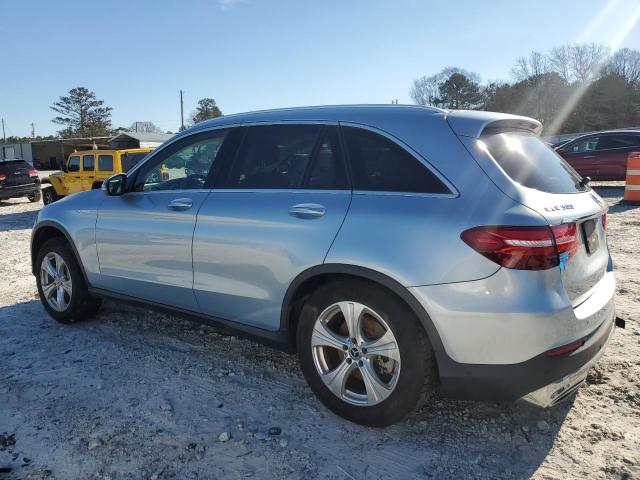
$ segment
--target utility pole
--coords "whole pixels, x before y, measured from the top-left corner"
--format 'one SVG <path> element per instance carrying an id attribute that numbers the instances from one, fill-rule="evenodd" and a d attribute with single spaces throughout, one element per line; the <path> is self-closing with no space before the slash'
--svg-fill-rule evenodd
<path id="1" fill-rule="evenodd" d="M 2 125 L 3 139 L 3 143 L 6 143 L 5 125 L 4 119 L 3 117 L 1 120 Z"/>
<path id="2" fill-rule="evenodd" d="M 184 118 L 183 99 L 183 90 L 180 90 L 180 102 L 181 122 L 181 126 L 180 131 L 182 131 L 185 129 L 184 124 Z"/>
<path id="3" fill-rule="evenodd" d="M 30 125 L 31 125 L 31 135 L 32 139 L 35 139 L 35 129 L 33 121 Z"/>

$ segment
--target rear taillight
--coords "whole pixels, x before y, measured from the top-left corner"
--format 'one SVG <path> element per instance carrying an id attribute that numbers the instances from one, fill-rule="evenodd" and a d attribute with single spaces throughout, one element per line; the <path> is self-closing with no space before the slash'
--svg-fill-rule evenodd
<path id="1" fill-rule="evenodd" d="M 27 173 L 28 173 L 29 176 L 33 177 L 38 176 L 38 170 L 36 169 L 29 169 Z"/>
<path id="2" fill-rule="evenodd" d="M 607 215 L 605 212 L 602 216 L 602 226 L 606 231 L 607 223 Z"/>
<path id="3" fill-rule="evenodd" d="M 578 248 L 577 225 L 574 223 L 569 223 L 567 224 L 563 224 L 550 227 L 553 234 L 556 246 L 560 259 L 560 264 L 572 257 Z"/>
<path id="4" fill-rule="evenodd" d="M 475 250 L 496 263 L 506 268 L 526 270 L 542 270 L 552 268 L 559 265 L 563 268 L 565 263 L 576 251 L 578 244 L 575 223 L 552 226 L 543 226 L 539 227 L 525 226 L 484 226 L 472 228 L 463 232 L 461 236 L 462 240 Z"/>
<path id="5" fill-rule="evenodd" d="M 6 174 L 0 173 L 0 181 L 4 181 L 6 178 Z"/>

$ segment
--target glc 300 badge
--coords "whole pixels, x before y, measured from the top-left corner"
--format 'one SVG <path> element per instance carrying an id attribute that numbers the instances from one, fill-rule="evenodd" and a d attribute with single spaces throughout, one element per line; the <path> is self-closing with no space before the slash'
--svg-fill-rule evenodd
<path id="1" fill-rule="evenodd" d="M 569 210 L 574 209 L 574 206 L 570 204 L 566 204 L 562 205 L 558 205 L 550 207 L 544 207 L 545 211 L 551 212 L 556 211 L 565 210 Z"/>

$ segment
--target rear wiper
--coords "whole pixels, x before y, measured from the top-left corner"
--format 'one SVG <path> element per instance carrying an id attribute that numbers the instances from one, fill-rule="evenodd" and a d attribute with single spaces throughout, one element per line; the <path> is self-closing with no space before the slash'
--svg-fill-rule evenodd
<path id="1" fill-rule="evenodd" d="M 587 187 L 587 186 L 591 180 L 591 178 L 587 176 L 584 177 L 575 185 L 579 188 L 583 188 Z"/>

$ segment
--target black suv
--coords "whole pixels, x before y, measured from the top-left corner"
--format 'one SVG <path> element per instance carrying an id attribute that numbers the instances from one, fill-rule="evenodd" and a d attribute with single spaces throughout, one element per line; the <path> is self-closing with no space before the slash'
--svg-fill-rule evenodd
<path id="1" fill-rule="evenodd" d="M 38 170 L 24 160 L 14 159 L 9 160 L 0 160 L 0 200 L 5 199 L 26 196 L 32 202 L 38 202 L 41 198 L 41 182 L 38 175 Z"/>

